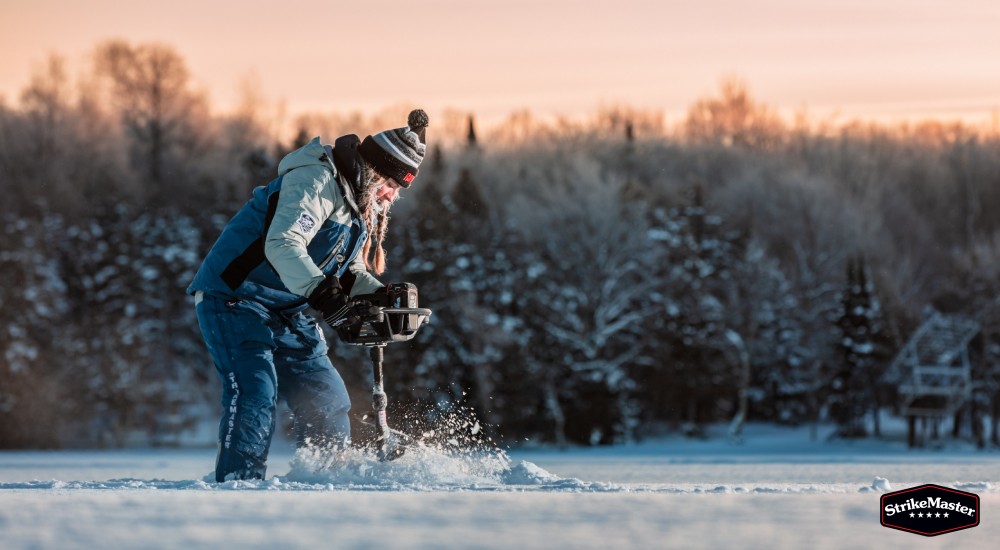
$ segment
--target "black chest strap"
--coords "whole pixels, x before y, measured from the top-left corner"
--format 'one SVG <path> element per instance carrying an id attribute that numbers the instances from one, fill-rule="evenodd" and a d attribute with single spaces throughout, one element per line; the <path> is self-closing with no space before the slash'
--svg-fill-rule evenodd
<path id="1" fill-rule="evenodd" d="M 275 214 L 280 193 L 280 189 L 269 196 L 267 210 L 261 236 L 250 244 L 241 254 L 234 258 L 222 273 L 220 277 L 230 289 L 235 291 L 246 279 L 253 270 L 262 263 L 266 261 L 264 246 L 267 233 Z"/>

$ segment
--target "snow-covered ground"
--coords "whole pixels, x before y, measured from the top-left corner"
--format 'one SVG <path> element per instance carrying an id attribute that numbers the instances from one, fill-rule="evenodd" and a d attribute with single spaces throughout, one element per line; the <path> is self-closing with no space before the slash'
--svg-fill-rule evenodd
<path id="1" fill-rule="evenodd" d="M 0 548 L 381 548 L 749 548 L 994 547 L 1000 531 L 1000 452 L 957 447 L 937 450 L 907 451 L 901 443 L 812 441 L 807 430 L 750 425 L 743 444 L 731 444 L 723 438 L 702 441 L 673 437 L 627 447 L 567 450 L 517 450 L 506 453 L 452 453 L 434 449 L 417 450 L 392 463 L 379 463 L 364 455 L 347 455 L 321 469 L 312 457 L 296 456 L 286 442 L 278 443 L 272 453 L 267 481 L 214 484 L 203 480 L 213 467 L 214 449 L 42 452 L 0 452 Z M 931 539 L 885 528 L 879 524 L 879 494 L 888 487 L 895 490 L 925 483 L 935 483 L 977 493 L 982 499 L 982 525 Z"/>

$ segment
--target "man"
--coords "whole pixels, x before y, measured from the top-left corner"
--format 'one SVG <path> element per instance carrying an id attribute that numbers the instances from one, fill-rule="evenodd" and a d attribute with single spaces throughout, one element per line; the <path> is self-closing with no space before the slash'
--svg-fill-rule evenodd
<path id="1" fill-rule="evenodd" d="M 425 154 L 426 113 L 418 109 L 410 113 L 407 127 L 387 130 L 363 140 L 352 134 L 336 139 L 333 146 L 321 144 L 319 137 L 283 158 L 278 167 L 278 178 L 266 186 L 254 189 L 252 198 L 231 219 L 204 260 L 187 292 L 194 295 L 200 328 L 223 385 L 216 481 L 264 478 L 268 451 L 274 429 L 277 398 L 285 399 L 294 414 L 297 445 L 343 448 L 350 444 L 349 399 L 345 384 L 327 356 L 328 348 L 319 325 L 302 312 L 310 305 L 330 323 L 342 322 L 347 313 L 364 307 L 366 300 L 374 302 L 385 287 L 375 278 L 386 266 L 382 243 L 387 230 L 388 210 L 401 188 L 410 188 Z"/>

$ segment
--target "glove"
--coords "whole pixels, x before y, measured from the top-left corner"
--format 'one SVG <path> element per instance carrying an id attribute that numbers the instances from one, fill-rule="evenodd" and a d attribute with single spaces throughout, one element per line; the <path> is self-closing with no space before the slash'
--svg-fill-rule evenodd
<path id="1" fill-rule="evenodd" d="M 348 297 L 343 291 L 338 278 L 328 275 L 313 291 L 308 298 L 309 305 L 321 313 L 323 318 L 331 327 L 335 327 L 342 323 L 350 310 Z"/>
<path id="2" fill-rule="evenodd" d="M 349 322 L 354 323 L 362 321 L 371 320 L 379 316 L 381 312 L 381 308 L 369 300 L 367 297 L 359 296 L 351 300 L 349 315 L 351 319 Z"/>
<path id="3" fill-rule="evenodd" d="M 354 298 L 355 301 L 363 301 L 369 304 L 373 307 L 387 307 L 391 305 L 387 290 L 388 287 L 380 287 L 372 293 L 368 294 L 359 295 Z"/>
<path id="4" fill-rule="evenodd" d="M 370 294 L 366 294 L 356 296 L 350 301 L 351 315 L 358 318 L 358 320 L 369 320 L 378 316 L 381 312 L 381 307 L 385 307 L 389 305 L 389 301 L 385 286 Z"/>

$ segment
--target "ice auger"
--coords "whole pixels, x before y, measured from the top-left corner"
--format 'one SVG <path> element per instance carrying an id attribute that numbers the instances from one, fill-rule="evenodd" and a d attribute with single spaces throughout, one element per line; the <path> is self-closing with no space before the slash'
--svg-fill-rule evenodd
<path id="1" fill-rule="evenodd" d="M 383 383 L 383 351 L 387 344 L 411 340 L 432 313 L 430 309 L 418 307 L 418 294 L 416 286 L 410 283 L 394 283 L 386 286 L 385 304 L 375 304 L 378 314 L 369 314 L 352 323 L 339 326 L 336 330 L 340 339 L 348 344 L 368 347 L 372 364 L 373 386 L 372 411 L 376 432 L 376 452 L 380 460 L 392 460 L 402 455 L 405 447 L 412 442 L 410 437 L 389 427 L 386 414 L 387 398 Z"/>

